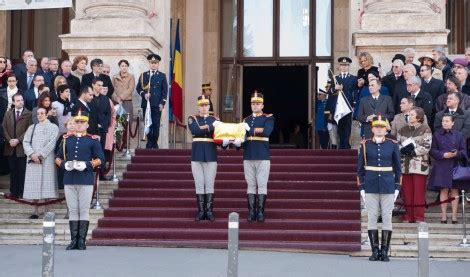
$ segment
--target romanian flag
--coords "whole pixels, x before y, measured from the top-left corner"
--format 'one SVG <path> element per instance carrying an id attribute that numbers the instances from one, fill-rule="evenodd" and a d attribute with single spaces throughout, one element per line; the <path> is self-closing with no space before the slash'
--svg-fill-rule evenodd
<path id="1" fill-rule="evenodd" d="M 175 44 L 175 48 L 173 58 L 173 70 L 172 75 L 171 96 L 171 100 L 173 115 L 181 122 L 183 122 L 183 88 L 182 64 L 181 47 L 179 33 L 179 21 L 178 19 L 176 30 Z"/>

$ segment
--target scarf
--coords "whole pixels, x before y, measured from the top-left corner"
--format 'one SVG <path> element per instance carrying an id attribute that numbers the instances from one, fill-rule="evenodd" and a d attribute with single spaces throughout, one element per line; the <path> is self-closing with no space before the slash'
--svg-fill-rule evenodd
<path id="1" fill-rule="evenodd" d="M 63 104 L 64 107 L 63 114 L 61 115 L 65 116 L 72 112 L 73 104 L 68 99 L 64 100 L 60 97 L 58 97 L 58 102 L 62 104 Z"/>

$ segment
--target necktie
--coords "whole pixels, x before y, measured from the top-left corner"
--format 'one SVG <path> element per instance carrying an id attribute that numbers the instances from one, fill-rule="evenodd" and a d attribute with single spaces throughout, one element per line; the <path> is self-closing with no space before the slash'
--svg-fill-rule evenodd
<path id="1" fill-rule="evenodd" d="M 411 96 L 414 101 L 416 97 L 416 96 L 417 95 L 413 94 Z"/>
<path id="2" fill-rule="evenodd" d="M 155 73 L 155 71 L 151 71 L 150 77 L 153 77 Z"/>
<path id="3" fill-rule="evenodd" d="M 20 111 L 16 111 L 16 121 L 17 123 L 20 117 Z"/>
<path id="4" fill-rule="evenodd" d="M 455 111 L 450 111 L 450 115 L 454 115 Z"/>
<path id="5" fill-rule="evenodd" d="M 32 75 L 28 75 L 27 81 L 28 89 L 30 89 L 28 88 L 32 85 L 31 84 L 33 77 Z"/>
<path id="6" fill-rule="evenodd" d="M 407 114 L 405 114 L 405 122 L 408 123 L 409 121 L 408 122 L 409 115 Z"/>

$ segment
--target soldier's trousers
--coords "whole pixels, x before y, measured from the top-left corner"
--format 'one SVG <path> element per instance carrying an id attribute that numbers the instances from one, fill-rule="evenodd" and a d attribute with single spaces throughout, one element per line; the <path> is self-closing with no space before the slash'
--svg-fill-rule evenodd
<path id="1" fill-rule="evenodd" d="M 67 206 L 69 210 L 69 220 L 72 221 L 80 221 L 78 220 L 89 221 L 89 214 L 90 206 L 93 194 L 93 185 L 69 185 L 65 184 L 64 189 L 66 200 Z"/>
<path id="2" fill-rule="evenodd" d="M 366 208 L 368 215 L 368 230 L 378 230 L 377 221 L 379 216 L 379 212 L 381 211 L 382 221 L 383 223 L 382 230 L 387 230 L 392 231 L 392 214 L 394 206 L 394 201 L 395 197 L 393 193 L 389 194 L 366 193 L 365 198 L 365 202 Z"/>
<path id="3" fill-rule="evenodd" d="M 243 160 L 244 167 L 244 171 L 245 177 L 247 184 L 247 194 L 263 194 L 267 195 L 267 185 L 269 177 L 270 169 L 270 160 Z"/>
<path id="4" fill-rule="evenodd" d="M 217 162 L 199 162 L 191 161 L 191 168 L 193 176 L 195 183 L 196 194 L 210 194 L 214 193 L 214 184 L 217 171 Z"/>

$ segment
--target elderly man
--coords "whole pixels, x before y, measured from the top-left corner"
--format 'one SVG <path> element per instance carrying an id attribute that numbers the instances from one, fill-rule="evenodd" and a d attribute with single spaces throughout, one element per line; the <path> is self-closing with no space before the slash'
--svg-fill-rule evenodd
<path id="1" fill-rule="evenodd" d="M 18 82 L 17 86 L 20 90 L 25 91 L 29 89 L 33 88 L 33 80 L 36 75 L 40 75 L 37 72 L 37 63 L 36 59 L 32 58 L 26 62 L 26 72 L 22 72 L 18 75 L 16 75 L 18 78 Z"/>
<path id="2" fill-rule="evenodd" d="M 419 72 L 419 66 L 414 63 L 414 59 L 416 54 L 415 49 L 411 48 L 405 48 L 403 51 L 403 55 L 404 55 L 406 59 L 405 60 L 405 65 L 408 64 L 410 64 L 414 66 L 416 70 L 416 72 Z"/>
<path id="3" fill-rule="evenodd" d="M 394 89 L 393 98 L 392 97 L 393 101 L 394 110 L 398 113 L 400 109 L 399 108 L 400 102 L 402 98 L 409 96 L 409 93 L 407 89 L 406 82 L 408 80 L 416 76 L 416 71 L 414 66 L 410 64 L 408 64 L 403 67 L 403 77 L 404 79 L 400 81 L 399 85 L 396 85 Z"/>
<path id="4" fill-rule="evenodd" d="M 443 81 L 436 79 L 432 76 L 431 69 L 432 71 L 431 67 L 427 65 L 422 65 L 420 71 L 420 75 L 422 79 L 422 85 L 421 87 L 423 91 L 426 91 L 430 93 L 434 102 L 437 98 L 441 95 L 445 93 L 445 86 Z"/>
<path id="5" fill-rule="evenodd" d="M 406 80 L 404 79 L 403 72 L 404 62 L 400 59 L 395 59 L 392 64 L 392 73 L 386 76 L 382 79 L 383 85 L 388 88 L 390 95 L 393 99 L 395 94 L 398 93 L 395 91 L 406 91 Z"/>
<path id="6" fill-rule="evenodd" d="M 25 63 L 17 64 L 14 67 L 13 65 L 13 70 L 14 74 L 18 77 L 23 74 L 26 74 L 27 70 L 27 61 L 30 59 L 34 59 L 34 53 L 30 50 L 24 50 L 22 58 L 24 62 Z"/>
<path id="7" fill-rule="evenodd" d="M 33 108 L 37 106 L 37 98 L 38 100 L 40 94 L 39 90 L 39 86 L 44 84 L 44 77 L 41 75 L 37 75 L 34 77 L 33 84 L 33 88 L 27 90 L 24 94 L 24 104 L 27 109 L 31 111 L 33 110 Z"/>
<path id="8" fill-rule="evenodd" d="M 435 64 L 436 68 L 442 71 L 443 77 L 443 81 L 447 80 L 453 73 L 452 69 L 447 63 L 447 58 L 445 57 L 440 57 L 436 62 Z"/>
<path id="9" fill-rule="evenodd" d="M 76 102 L 77 98 L 77 95 L 80 91 L 80 79 L 72 74 L 72 63 L 68 60 L 64 60 L 61 64 L 61 71 L 60 75 L 64 76 L 71 90 L 71 98 L 72 102 Z"/>
<path id="10" fill-rule="evenodd" d="M 460 82 L 461 84 L 460 91 L 465 94 L 468 95 L 470 95 L 470 80 L 468 77 L 468 72 L 467 68 L 461 67 L 463 68 L 458 68 L 454 69 L 454 74 Z"/>
<path id="11" fill-rule="evenodd" d="M 401 113 L 395 115 L 395 116 L 391 124 L 391 135 L 395 137 L 397 136 L 399 130 L 403 127 L 409 123 L 408 120 L 409 113 L 415 106 L 415 101 L 410 95 L 409 97 L 403 98 L 400 103 L 400 107 Z M 428 123 L 426 115 L 424 118 L 423 126 L 424 125 L 428 126 Z"/>
<path id="12" fill-rule="evenodd" d="M 49 70 L 44 76 L 46 85 L 52 89 L 50 90 L 54 90 L 54 81 L 57 76 L 58 76 L 59 72 L 59 59 L 56 57 L 50 57 L 49 60 Z"/>
<path id="13" fill-rule="evenodd" d="M 454 123 L 453 130 L 459 131 L 463 133 L 465 139 L 468 139 L 470 135 L 470 113 L 459 108 L 459 103 L 461 100 L 458 93 L 453 93 L 448 94 L 446 104 L 447 108 L 444 110 L 437 113 L 435 118 L 434 127 L 435 130 L 442 128 L 442 119 L 445 114 L 450 114 L 455 118 Z"/>
<path id="14" fill-rule="evenodd" d="M 470 96 L 462 93 L 460 91 L 460 86 L 461 88 L 460 81 L 454 76 L 450 76 L 446 81 L 446 93 L 442 95 L 439 96 L 435 102 L 435 111 L 438 112 L 446 109 L 447 96 L 451 93 L 458 93 L 458 94 L 460 98 L 459 108 L 466 110 L 470 109 Z"/>
<path id="15" fill-rule="evenodd" d="M 447 59 L 447 64 L 451 67 L 453 67 L 453 62 L 446 56 L 445 49 L 442 47 L 435 47 L 432 51 L 432 56 L 435 61 L 436 61 L 441 57 L 443 57 Z"/>
<path id="16" fill-rule="evenodd" d="M 370 81 L 369 86 L 370 95 L 362 99 L 359 106 L 358 119 L 364 126 L 364 138 L 371 138 L 372 135 L 371 126 L 372 121 L 376 116 L 381 115 L 385 120 L 391 121 L 395 114 L 391 97 L 386 95 L 381 95 L 380 92 L 381 82 L 376 79 Z"/>
<path id="17" fill-rule="evenodd" d="M 42 75 L 46 74 L 49 70 L 49 58 L 47 57 L 42 57 L 40 61 L 40 67 L 38 69 L 38 73 Z"/>
<path id="18" fill-rule="evenodd" d="M 407 80 L 407 89 L 412 99 L 415 100 L 415 106 L 423 109 L 428 119 L 432 122 L 433 101 L 431 96 L 428 92 L 421 90 L 421 80 L 419 77 L 415 76 Z"/>

